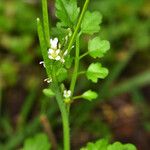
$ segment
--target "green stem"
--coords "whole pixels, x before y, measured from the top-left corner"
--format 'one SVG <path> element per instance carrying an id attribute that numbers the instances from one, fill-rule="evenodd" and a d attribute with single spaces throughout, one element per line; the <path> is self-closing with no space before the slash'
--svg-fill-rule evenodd
<path id="1" fill-rule="evenodd" d="M 1 117 L 2 109 L 2 88 L 0 84 L 0 115 Z"/>
<path id="2" fill-rule="evenodd" d="M 86 71 L 82 71 L 78 73 L 78 76 L 86 73 Z"/>
<path id="3" fill-rule="evenodd" d="M 82 98 L 82 96 L 78 95 L 80 96 L 76 96 L 72 98 L 74 100 Z"/>
<path id="4" fill-rule="evenodd" d="M 89 54 L 89 52 L 86 52 L 80 56 L 80 60 L 81 59 Z"/>
<path id="5" fill-rule="evenodd" d="M 75 39 L 79 29 L 82 22 L 83 16 L 84 18 L 85 11 L 86 11 L 90 0 L 86 0 L 85 2 L 80 16 L 76 27 L 71 39 L 68 46 L 68 53 L 70 53 L 72 45 L 73 45 Z"/>
<path id="6" fill-rule="evenodd" d="M 71 82 L 70 89 L 72 93 L 72 97 L 73 95 L 75 86 L 78 74 L 79 62 L 79 55 L 80 51 L 79 46 L 79 35 L 77 35 L 76 40 L 76 50 L 75 61 L 75 65 L 73 74 Z"/>
<path id="7" fill-rule="evenodd" d="M 52 73 L 52 81 L 53 79 L 52 87 L 56 94 L 56 99 L 61 113 L 63 126 L 63 130 L 64 142 L 64 150 L 70 150 L 70 135 L 69 120 L 69 115 L 67 111 L 66 107 L 63 101 L 62 92 L 61 94 L 60 86 L 58 84 L 57 79 L 55 74 L 55 70 L 53 70 Z"/>

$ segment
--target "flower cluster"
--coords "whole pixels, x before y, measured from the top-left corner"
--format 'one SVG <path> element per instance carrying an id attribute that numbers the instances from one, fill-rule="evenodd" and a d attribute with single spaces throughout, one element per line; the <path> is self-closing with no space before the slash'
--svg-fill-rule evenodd
<path id="1" fill-rule="evenodd" d="M 48 58 L 52 60 L 61 61 L 63 64 L 65 61 L 64 56 L 68 55 L 67 54 L 67 49 L 62 55 L 61 49 L 60 51 L 61 46 L 59 42 L 58 43 L 58 38 L 53 38 L 55 39 L 50 39 L 50 46 L 51 46 L 48 51 Z"/>
<path id="2" fill-rule="evenodd" d="M 65 97 L 63 98 L 70 98 L 71 96 L 71 90 L 64 90 L 63 96 Z"/>

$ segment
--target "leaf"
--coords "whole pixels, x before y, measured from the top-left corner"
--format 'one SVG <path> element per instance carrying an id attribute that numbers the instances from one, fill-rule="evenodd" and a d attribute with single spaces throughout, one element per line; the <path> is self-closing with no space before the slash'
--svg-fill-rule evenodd
<path id="1" fill-rule="evenodd" d="M 46 135 L 42 133 L 40 133 L 35 136 L 31 138 L 29 138 L 25 140 L 23 150 L 50 150 L 51 145 L 50 144 Z"/>
<path id="2" fill-rule="evenodd" d="M 64 81 L 67 77 L 67 70 L 64 68 L 60 68 L 57 72 L 56 74 L 57 76 L 58 81 L 60 82 Z"/>
<path id="3" fill-rule="evenodd" d="M 123 146 L 120 142 L 116 142 L 113 144 L 108 146 L 107 150 L 123 150 Z"/>
<path id="4" fill-rule="evenodd" d="M 65 59 L 65 66 L 68 70 L 71 66 L 73 61 L 73 57 L 70 57 L 70 55 L 67 55 Z"/>
<path id="5" fill-rule="evenodd" d="M 107 68 L 101 67 L 103 66 L 99 63 L 92 63 L 87 70 L 86 75 L 88 79 L 92 80 L 92 82 L 97 83 L 98 79 L 98 78 L 103 79 L 107 76 L 109 71 L 108 70 Z"/>
<path id="6" fill-rule="evenodd" d="M 98 96 L 98 94 L 96 92 L 89 90 L 85 92 L 80 96 L 83 98 L 87 100 L 92 101 L 92 100 L 97 98 Z"/>
<path id="7" fill-rule="evenodd" d="M 85 148 L 81 148 L 80 150 L 107 150 L 108 142 L 109 141 L 105 139 L 101 139 L 101 140 L 96 141 L 96 143 L 89 142 Z"/>
<path id="8" fill-rule="evenodd" d="M 100 28 L 100 24 L 102 21 L 102 15 L 97 11 L 90 13 L 92 12 L 87 11 L 85 14 L 81 24 L 81 29 L 82 33 L 91 34 L 91 35 L 95 33 L 99 32 Z"/>
<path id="9" fill-rule="evenodd" d="M 77 6 L 77 1 L 75 0 L 56 0 L 56 5 L 55 3 L 56 11 L 56 15 L 59 20 L 60 18 L 61 24 L 62 26 L 67 27 L 71 27 L 76 23 L 80 10 Z"/>
<path id="10" fill-rule="evenodd" d="M 107 139 L 102 139 L 95 142 L 96 143 L 89 142 L 86 147 L 79 149 L 82 150 L 137 150 L 135 146 L 132 144 L 123 144 L 119 142 L 116 142 L 112 144 L 109 144 Z"/>
<path id="11" fill-rule="evenodd" d="M 108 145 L 109 144 L 107 139 L 100 139 L 102 140 L 98 140 L 95 144 L 97 148 L 97 149 L 102 150 L 106 150 Z"/>
<path id="12" fill-rule="evenodd" d="M 136 147 L 132 144 L 125 144 L 124 147 L 125 150 L 136 150 Z"/>
<path id="13" fill-rule="evenodd" d="M 132 144 L 123 144 L 119 142 L 117 142 L 113 143 L 113 144 L 108 146 L 107 150 L 136 150 L 136 147 Z"/>
<path id="14" fill-rule="evenodd" d="M 88 46 L 89 55 L 94 58 L 100 57 L 99 58 L 103 57 L 106 52 L 110 49 L 110 43 L 106 40 L 102 40 L 98 37 L 95 37 L 95 38 L 89 41 Z"/>
<path id="15" fill-rule="evenodd" d="M 50 89 L 44 89 L 43 92 L 47 97 L 50 97 L 55 96 L 55 93 Z"/>

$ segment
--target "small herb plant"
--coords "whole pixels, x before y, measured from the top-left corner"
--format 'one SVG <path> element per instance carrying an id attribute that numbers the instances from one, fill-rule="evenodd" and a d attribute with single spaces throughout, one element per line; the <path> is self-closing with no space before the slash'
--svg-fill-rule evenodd
<path id="1" fill-rule="evenodd" d="M 84 93 L 80 95 L 75 95 L 74 93 L 77 80 L 79 75 L 84 74 L 90 80 L 95 83 L 97 83 L 99 79 L 104 79 L 108 74 L 108 68 L 103 67 L 101 63 L 95 61 L 90 64 L 86 71 L 80 69 L 80 63 L 84 57 L 88 55 L 94 59 L 98 58 L 102 58 L 110 48 L 110 44 L 107 40 L 103 40 L 98 36 L 94 35 L 100 31 L 100 25 L 102 21 L 102 16 L 98 11 L 91 12 L 87 10 L 88 5 L 90 0 L 85 0 L 82 10 L 77 6 L 77 0 L 56 0 L 55 6 L 56 8 L 56 16 L 59 20 L 55 27 L 50 26 L 49 22 L 47 4 L 47 0 L 42 0 L 43 19 L 42 23 L 38 17 L 37 22 L 38 34 L 42 53 L 43 59 L 40 63 L 45 69 L 48 77 L 44 80 L 49 84 L 49 88 L 42 90 L 46 95 L 50 97 L 54 96 L 58 104 L 61 114 L 62 119 L 63 129 L 64 150 L 70 150 L 70 128 L 69 123 L 70 109 L 71 105 L 76 99 L 80 99 L 82 98 L 86 100 L 91 101 L 97 98 L 98 94 L 90 89 L 85 89 Z M 88 35 L 92 36 L 88 42 L 87 51 L 81 54 L 80 41 L 83 35 Z M 72 77 L 71 76 L 70 86 L 68 87 L 65 86 L 65 82 L 67 79 L 70 72 Z M 96 144 L 93 143 L 92 145 L 88 143 L 87 148 L 82 148 L 82 150 L 91 150 L 94 148 L 89 148 L 94 146 L 96 149 Z M 111 147 L 107 150 L 113 150 Z M 135 150 L 132 147 L 131 150 Z M 122 150 L 121 148 L 117 150 Z"/>

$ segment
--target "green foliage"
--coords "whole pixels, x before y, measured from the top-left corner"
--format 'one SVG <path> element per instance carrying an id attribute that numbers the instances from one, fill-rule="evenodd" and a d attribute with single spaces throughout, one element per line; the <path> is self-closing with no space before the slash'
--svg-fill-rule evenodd
<path id="1" fill-rule="evenodd" d="M 81 25 L 81 32 L 87 34 L 91 34 L 91 35 L 95 33 L 99 32 L 100 28 L 100 26 L 99 26 L 102 21 L 102 15 L 98 12 L 96 11 L 91 13 L 91 12 L 88 11 L 86 12 Z"/>
<path id="2" fill-rule="evenodd" d="M 85 92 L 80 96 L 83 98 L 87 100 L 92 101 L 92 100 L 97 98 L 98 96 L 98 94 L 96 92 L 89 90 Z"/>
<path id="3" fill-rule="evenodd" d="M 115 142 L 114 144 L 110 145 L 108 145 L 107 150 L 136 150 L 136 147 L 134 145 L 130 144 L 122 144 L 119 142 Z"/>
<path id="4" fill-rule="evenodd" d="M 97 83 L 98 82 L 98 78 L 103 79 L 108 75 L 108 69 L 103 67 L 102 66 L 100 63 L 92 63 L 88 68 L 86 74 L 86 75 L 88 79 L 92 80 L 92 82 Z"/>
<path id="5" fill-rule="evenodd" d="M 60 18 L 61 23 L 60 21 L 61 26 L 68 27 L 73 27 L 77 20 L 80 10 L 77 6 L 77 1 L 75 0 L 56 0 L 55 6 L 56 8 L 56 15 L 59 20 Z"/>
<path id="6" fill-rule="evenodd" d="M 136 147 L 134 145 L 130 144 L 123 144 L 119 142 L 116 142 L 112 144 L 109 144 L 107 140 L 103 139 L 96 141 L 95 143 L 89 142 L 85 148 L 81 148 L 80 150 L 136 150 Z"/>
<path id="7" fill-rule="evenodd" d="M 44 89 L 43 92 L 47 97 L 50 97 L 55 96 L 55 93 L 50 89 Z"/>
<path id="8" fill-rule="evenodd" d="M 41 133 L 38 134 L 31 138 L 26 139 L 24 145 L 23 150 L 50 150 L 51 145 L 50 144 L 46 135 Z"/>
<path id="9" fill-rule="evenodd" d="M 94 58 L 98 58 L 96 57 L 100 58 L 103 57 L 106 52 L 110 49 L 110 45 L 108 41 L 104 40 L 101 40 L 100 37 L 95 37 L 95 38 L 89 41 L 88 46 L 89 55 Z"/>
<path id="10" fill-rule="evenodd" d="M 67 70 L 65 68 L 62 68 L 58 69 L 58 70 L 56 74 L 57 77 L 59 82 L 60 82 L 64 81 L 67 77 Z"/>

